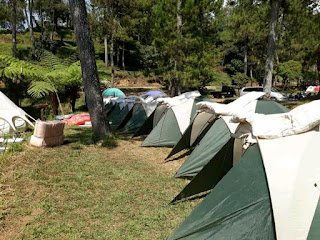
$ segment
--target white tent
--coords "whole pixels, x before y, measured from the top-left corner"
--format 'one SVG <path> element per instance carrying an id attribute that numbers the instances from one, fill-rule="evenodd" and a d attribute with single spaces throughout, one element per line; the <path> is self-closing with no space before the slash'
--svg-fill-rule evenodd
<path id="1" fill-rule="evenodd" d="M 27 129 L 28 125 L 34 127 L 33 123 L 29 120 L 29 118 L 35 121 L 35 119 L 33 118 L 23 110 L 13 103 L 6 95 L 1 92 L 0 93 L 0 135 L 1 135 L 12 132 L 13 131 L 18 131 L 16 130 L 22 131 Z"/>

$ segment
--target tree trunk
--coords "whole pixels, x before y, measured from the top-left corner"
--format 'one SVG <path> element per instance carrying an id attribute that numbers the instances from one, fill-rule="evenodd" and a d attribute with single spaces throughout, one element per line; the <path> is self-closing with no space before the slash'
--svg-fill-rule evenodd
<path id="1" fill-rule="evenodd" d="M 113 87 L 114 85 L 114 60 L 113 56 L 114 48 L 114 36 L 113 31 L 111 37 L 110 51 L 110 55 L 111 71 L 111 80 L 110 87 Z"/>
<path id="2" fill-rule="evenodd" d="M 114 43 L 113 32 L 111 36 L 110 51 L 110 63 L 112 68 L 114 65 L 114 60 L 113 56 L 114 48 Z"/>
<path id="3" fill-rule="evenodd" d="M 18 1 L 14 0 L 12 2 L 12 56 L 15 57 L 16 57 L 16 50 L 17 46 L 16 37 L 16 33 L 17 17 L 17 2 Z"/>
<path id="4" fill-rule="evenodd" d="M 100 138 L 112 136 L 111 130 L 108 122 L 106 112 L 104 108 L 98 75 L 95 57 L 95 54 L 93 42 L 91 36 L 89 24 L 87 16 L 86 5 L 85 0 L 69 0 L 70 8 L 72 16 L 78 49 L 79 53 L 79 57 L 81 64 L 82 74 L 87 105 L 91 119 L 92 124 L 94 133 Z"/>
<path id="5" fill-rule="evenodd" d="M 120 64 L 120 47 L 118 43 L 117 50 L 117 60 L 116 65 L 119 66 Z"/>
<path id="6" fill-rule="evenodd" d="M 50 39 L 52 42 L 54 38 L 55 24 L 55 10 L 52 10 L 51 19 L 51 26 L 52 28 L 50 34 Z"/>
<path id="7" fill-rule="evenodd" d="M 250 67 L 250 76 L 251 82 L 251 86 L 253 86 L 253 75 L 252 64 Z"/>
<path id="8" fill-rule="evenodd" d="M 182 0 L 177 0 L 177 31 L 179 35 L 181 33 L 182 19 L 181 14 L 181 10 Z"/>
<path id="9" fill-rule="evenodd" d="M 42 9 L 42 5 L 40 5 L 39 13 L 40 17 L 41 32 L 40 39 L 40 40 L 42 44 L 44 33 L 44 21 Z"/>
<path id="10" fill-rule="evenodd" d="M 274 59 L 276 46 L 275 44 L 276 36 L 276 29 L 278 17 L 279 7 L 279 0 L 271 0 L 271 9 L 270 26 L 270 30 L 268 38 L 268 56 L 265 67 L 265 74 L 263 84 L 264 92 L 266 93 L 265 98 L 270 99 L 271 90 L 272 82 L 272 76 Z"/>
<path id="11" fill-rule="evenodd" d="M 51 104 L 52 114 L 54 115 L 58 115 L 59 102 L 57 98 L 57 95 L 54 93 L 50 93 L 49 96 Z"/>
<path id="12" fill-rule="evenodd" d="M 31 37 L 32 45 L 32 54 L 34 57 L 35 51 L 35 41 L 33 29 L 33 0 L 28 0 L 29 16 L 29 29 Z"/>
<path id="13" fill-rule="evenodd" d="M 105 53 L 105 67 L 108 67 L 108 47 L 107 36 L 105 36 L 104 39 Z"/>
<path id="14" fill-rule="evenodd" d="M 124 57 L 125 51 L 125 45 L 123 41 L 122 48 L 122 67 L 124 71 L 125 69 L 125 55 Z"/>
<path id="15" fill-rule="evenodd" d="M 247 77 L 248 69 L 248 55 L 247 46 L 245 46 L 244 53 L 244 73 Z"/>
<path id="16" fill-rule="evenodd" d="M 181 91 L 181 85 L 180 80 L 178 76 L 178 71 L 180 71 L 181 63 L 181 59 L 178 53 L 174 58 L 174 74 L 173 79 L 171 83 L 172 85 L 171 90 L 171 94 L 172 98 L 174 96 L 180 95 Z M 176 24 L 177 28 L 177 35 L 179 39 L 181 39 L 181 35 L 182 19 L 181 12 L 182 0 L 177 0 L 177 11 L 176 20 L 177 20 Z"/>
<path id="17" fill-rule="evenodd" d="M 75 112 L 75 105 L 78 94 L 79 88 L 78 86 L 72 86 L 70 89 L 70 104 L 72 112 Z"/>
<path id="18" fill-rule="evenodd" d="M 278 53 L 277 55 L 277 51 L 275 51 L 276 68 L 276 72 L 278 72 L 280 63 Z M 278 79 L 278 74 L 276 74 L 273 80 L 272 85 L 272 86 L 276 86 Z"/>

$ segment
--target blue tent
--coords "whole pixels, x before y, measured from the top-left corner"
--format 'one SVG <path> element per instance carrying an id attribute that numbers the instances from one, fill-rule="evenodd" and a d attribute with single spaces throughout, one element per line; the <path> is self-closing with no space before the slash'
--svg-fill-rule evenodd
<path id="1" fill-rule="evenodd" d="M 125 95 L 120 89 L 116 88 L 108 88 L 104 90 L 102 94 L 104 96 L 111 96 L 116 97 L 125 96 Z"/>
<path id="2" fill-rule="evenodd" d="M 166 97 L 167 95 L 161 91 L 157 90 L 152 90 L 145 93 L 140 96 L 144 98 L 149 96 L 158 97 Z"/>

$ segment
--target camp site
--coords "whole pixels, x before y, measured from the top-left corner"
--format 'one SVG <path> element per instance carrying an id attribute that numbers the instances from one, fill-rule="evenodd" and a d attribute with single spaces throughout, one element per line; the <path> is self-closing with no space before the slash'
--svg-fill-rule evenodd
<path id="1" fill-rule="evenodd" d="M 320 2 L 316 0 L 268 0 L 264 1 L 228 0 L 0 0 L 0 240 L 69 240 L 73 239 L 112 240 L 320 240 L 320 166 L 319 155 L 320 133 Z"/>

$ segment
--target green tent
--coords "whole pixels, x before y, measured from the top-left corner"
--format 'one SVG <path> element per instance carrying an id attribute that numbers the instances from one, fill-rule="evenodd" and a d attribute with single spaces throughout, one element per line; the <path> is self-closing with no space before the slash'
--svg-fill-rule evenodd
<path id="1" fill-rule="evenodd" d="M 115 116 L 112 120 L 112 125 L 118 126 L 121 122 L 122 122 L 129 112 L 129 106 L 127 105 L 119 112 L 118 116 Z"/>
<path id="2" fill-rule="evenodd" d="M 131 118 L 133 114 L 134 113 L 135 113 L 140 106 L 139 104 L 134 104 L 134 105 L 129 111 L 119 125 L 118 124 L 117 130 L 119 130 L 123 128 Z"/>
<path id="3" fill-rule="evenodd" d="M 115 107 L 115 102 L 110 101 L 110 102 L 105 105 L 105 109 L 107 113 L 107 114 L 111 112 L 110 111 Z"/>
<path id="4" fill-rule="evenodd" d="M 305 133 L 276 139 L 258 139 L 258 143 L 249 148 L 230 171 L 218 182 L 213 190 L 171 235 L 167 240 L 186 239 L 214 239 L 224 240 L 263 239 L 270 240 L 274 239 L 307 240 L 313 240 L 320 239 L 319 225 L 320 221 L 320 206 L 319 202 L 320 192 L 318 188 L 319 180 L 320 164 L 316 157 L 320 134 L 317 130 Z"/>
<path id="5" fill-rule="evenodd" d="M 210 113 L 204 112 L 200 112 L 196 114 L 196 115 L 178 142 L 173 148 L 166 158 L 166 160 L 183 150 L 188 148 L 190 149 L 195 147 L 211 127 L 215 121 L 216 119 L 214 115 Z"/>
<path id="6" fill-rule="evenodd" d="M 177 177 L 194 177 L 221 149 L 231 138 L 229 128 L 223 118 L 217 119 L 186 160 L 181 166 L 178 170 L 175 175 Z M 289 111 L 287 108 L 278 103 L 274 101 L 259 100 L 257 102 L 256 100 L 255 113 L 271 114 L 282 113 Z"/>
<path id="7" fill-rule="evenodd" d="M 111 123 L 113 126 L 113 122 L 118 118 L 119 114 L 120 113 L 122 109 L 121 110 L 120 105 L 119 103 L 115 103 L 115 105 L 111 111 L 110 110 L 108 114 L 107 112 L 107 117 L 108 119 Z"/>
<path id="8" fill-rule="evenodd" d="M 160 120 L 167 110 L 168 108 L 167 106 L 162 104 L 163 105 L 158 105 L 151 115 L 150 115 L 140 128 L 137 131 L 134 135 L 133 137 L 141 136 L 144 135 L 148 135 L 157 124 Z"/>
<path id="9" fill-rule="evenodd" d="M 160 119 L 156 126 L 152 130 L 142 144 L 142 146 L 174 146 L 179 140 L 184 132 L 185 131 L 196 114 L 197 108 L 196 104 L 201 101 L 210 101 L 208 98 L 201 96 L 195 98 L 191 98 L 181 104 L 172 107 L 167 109 L 161 117 L 157 117 L 156 120 Z"/>
<path id="10" fill-rule="evenodd" d="M 142 125 L 152 113 L 156 107 L 157 106 L 157 102 L 153 100 L 154 101 L 148 102 L 139 102 L 135 103 L 132 109 L 121 123 L 118 128 L 120 131 L 125 132 L 131 132 L 135 131 L 142 126 Z"/>
<path id="11" fill-rule="evenodd" d="M 205 199 L 193 211 L 190 215 L 173 233 L 167 240 L 183 239 L 187 240 L 202 239 L 234 240 L 255 239 L 276 240 L 271 203 L 266 178 L 261 157 L 258 146 L 256 145 L 249 149 L 235 167 L 228 173 Z"/>
<path id="12" fill-rule="evenodd" d="M 132 116 L 120 130 L 122 132 L 131 132 L 137 130 L 144 122 L 147 118 L 146 112 L 142 105 L 143 104 L 135 104 L 135 106 L 133 108 Z"/>

